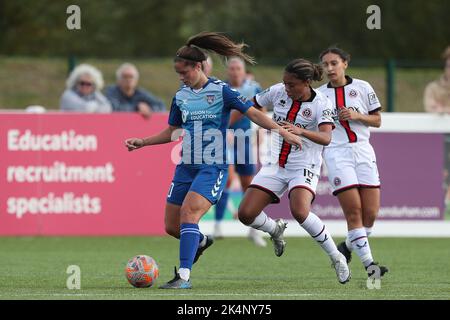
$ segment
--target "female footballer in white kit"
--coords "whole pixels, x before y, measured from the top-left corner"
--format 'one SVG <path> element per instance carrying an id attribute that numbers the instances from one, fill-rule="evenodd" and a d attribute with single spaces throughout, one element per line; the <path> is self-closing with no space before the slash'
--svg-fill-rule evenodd
<path id="1" fill-rule="evenodd" d="M 378 265 L 373 259 L 368 239 L 380 207 L 380 180 L 377 167 L 375 153 L 369 141 L 370 134 L 369 127 L 381 127 L 381 105 L 374 90 L 368 82 L 350 77 L 345 74 L 351 56 L 341 49 L 334 47 L 327 49 L 320 54 L 320 60 L 330 82 L 317 89 L 333 102 L 333 115 L 336 125 L 331 142 L 324 150 L 324 158 L 328 171 L 329 181 L 333 190 L 333 195 L 337 196 L 347 221 L 348 233 L 346 241 L 339 244 L 337 249 L 347 257 L 347 262 L 351 261 L 351 251 L 356 252 L 370 276 L 374 272 L 374 268 L 369 267 Z M 380 275 L 382 276 L 389 270 L 384 266 L 378 266 Z"/>
<path id="2" fill-rule="evenodd" d="M 263 211 L 265 207 L 271 203 L 278 203 L 282 195 L 288 190 L 291 214 L 299 223 L 305 229 L 330 257 L 340 283 L 349 282 L 350 274 L 344 254 L 339 252 L 330 234 L 320 218 L 310 211 L 310 207 L 315 195 L 315 190 L 318 182 L 322 160 L 323 145 L 327 145 L 331 140 L 331 135 L 334 125 L 331 115 L 332 104 L 325 95 L 312 89 L 311 82 L 322 80 L 322 67 L 303 59 L 295 59 L 286 66 L 283 78 L 283 82 L 275 85 L 255 96 L 254 103 L 260 107 L 273 108 L 273 120 L 280 124 L 289 131 L 301 137 L 302 141 L 301 147 L 292 147 L 282 138 L 278 136 L 273 137 L 270 155 L 272 159 L 269 164 L 264 164 L 247 189 L 239 208 L 238 215 L 241 222 L 256 229 L 269 233 L 274 246 L 276 255 L 281 257 L 285 248 L 285 242 L 282 236 L 287 225 L 282 219 L 274 220 L 267 216 Z"/>

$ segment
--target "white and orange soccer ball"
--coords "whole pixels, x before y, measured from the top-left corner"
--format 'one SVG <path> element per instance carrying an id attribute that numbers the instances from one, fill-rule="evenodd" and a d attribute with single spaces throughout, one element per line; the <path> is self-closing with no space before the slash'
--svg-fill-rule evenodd
<path id="1" fill-rule="evenodd" d="M 129 283 L 135 287 L 140 288 L 144 288 L 152 286 L 159 275 L 159 270 L 155 260 L 151 257 L 146 255 L 137 255 L 129 260 L 126 266 L 125 270 L 125 274 L 127 279 Z"/>

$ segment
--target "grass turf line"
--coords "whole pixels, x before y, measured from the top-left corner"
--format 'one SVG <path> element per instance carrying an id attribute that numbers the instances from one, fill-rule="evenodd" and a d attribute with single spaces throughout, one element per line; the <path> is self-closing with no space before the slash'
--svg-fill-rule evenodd
<path id="1" fill-rule="evenodd" d="M 388 266 L 390 271 L 382 282 L 380 291 L 366 289 L 366 274 L 356 255 L 350 265 L 353 277 L 349 284 L 339 285 L 328 258 L 314 241 L 308 238 L 288 238 L 286 252 L 281 258 L 275 257 L 271 244 L 266 248 L 258 248 L 245 238 L 231 238 L 218 241 L 206 251 L 194 268 L 192 278 L 193 290 L 170 291 L 160 290 L 157 286 L 172 278 L 173 266 L 178 264 L 178 241 L 166 237 L 26 237 L 22 238 L 6 237 L 0 239 L 0 299 L 239 299 L 433 299 L 450 299 L 450 282 L 447 271 L 450 254 L 450 238 L 371 238 L 371 246 L 375 259 Z M 132 288 L 127 282 L 124 275 L 124 268 L 128 259 L 137 254 L 146 254 L 155 258 L 160 267 L 160 276 L 155 287 L 143 289 Z M 73 264 L 81 267 L 81 290 L 66 290 L 67 267 Z"/>

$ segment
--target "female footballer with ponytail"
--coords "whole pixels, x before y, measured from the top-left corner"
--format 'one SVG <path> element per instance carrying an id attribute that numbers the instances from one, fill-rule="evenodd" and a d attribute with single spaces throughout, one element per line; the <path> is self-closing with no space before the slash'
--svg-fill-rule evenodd
<path id="1" fill-rule="evenodd" d="M 255 107 L 252 102 L 246 100 L 222 81 L 208 78 L 202 70 L 202 63 L 208 58 L 204 50 L 213 52 L 224 57 L 237 56 L 250 63 L 254 63 L 254 59 L 243 52 L 244 44 L 237 44 L 220 33 L 204 32 L 192 37 L 178 51 L 174 60 L 174 68 L 184 85 L 178 91 L 173 99 L 169 116 L 168 127 L 157 135 L 144 138 L 130 138 L 125 141 L 128 150 L 132 151 L 145 146 L 168 143 L 177 139 L 175 132 L 182 128 L 186 132 L 182 146 L 182 161 L 177 165 L 172 183 L 168 194 L 165 212 L 166 233 L 180 240 L 180 263 L 178 273 L 175 267 L 175 277 L 159 288 L 166 289 L 188 289 L 192 287 L 190 277 L 192 267 L 204 250 L 212 244 L 212 240 L 199 231 L 198 222 L 211 206 L 217 203 L 226 184 L 227 176 L 226 149 L 219 155 L 215 155 L 213 162 L 204 158 L 203 152 L 210 142 L 202 137 L 215 130 L 221 134 L 222 146 L 226 145 L 226 130 L 228 126 L 231 109 L 237 109 L 258 125 L 269 130 L 278 130 L 288 144 L 300 145 L 299 137 L 282 128 Z M 199 147 L 193 140 L 202 141 Z"/>

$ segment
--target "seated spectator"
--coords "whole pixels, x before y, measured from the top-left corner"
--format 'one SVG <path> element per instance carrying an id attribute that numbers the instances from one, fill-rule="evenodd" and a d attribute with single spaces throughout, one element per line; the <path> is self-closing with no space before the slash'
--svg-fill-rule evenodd
<path id="1" fill-rule="evenodd" d="M 120 66 L 116 72 L 117 84 L 107 87 L 105 93 L 112 105 L 113 111 L 134 112 L 138 112 L 145 118 L 149 118 L 153 112 L 158 112 L 165 111 L 165 106 L 163 102 L 149 92 L 143 89 L 138 87 L 139 74 L 137 69 L 133 64 L 125 63 Z"/>
<path id="2" fill-rule="evenodd" d="M 86 64 L 81 64 L 72 71 L 66 82 L 66 89 L 61 97 L 60 106 L 61 110 L 65 111 L 95 113 L 107 113 L 112 111 L 111 105 L 104 95 L 100 91 L 103 87 L 104 82 L 101 72 L 93 66 Z"/>
<path id="3" fill-rule="evenodd" d="M 444 69 L 444 73 L 439 79 L 432 82 L 428 84 L 425 90 L 424 97 L 424 102 L 425 110 L 428 112 L 443 113 L 450 114 L 450 47 L 449 45 L 442 55 L 445 65 Z"/>

